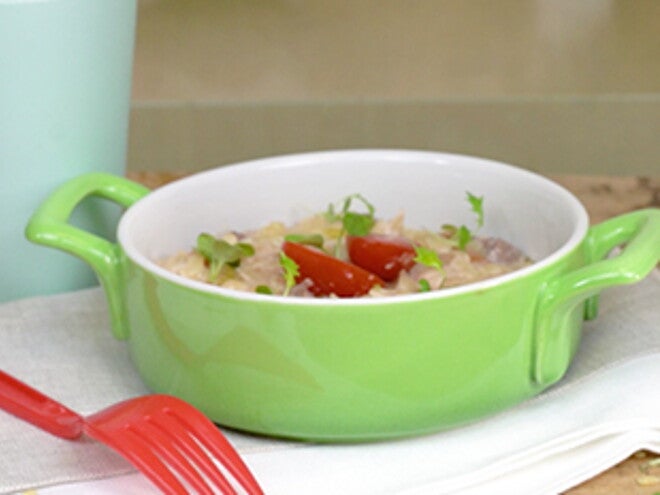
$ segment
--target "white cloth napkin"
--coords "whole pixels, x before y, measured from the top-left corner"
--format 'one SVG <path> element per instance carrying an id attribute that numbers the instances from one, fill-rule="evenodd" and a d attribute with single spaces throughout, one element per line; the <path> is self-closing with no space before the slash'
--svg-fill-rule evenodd
<path id="1" fill-rule="evenodd" d="M 551 431 L 545 436 L 560 435 L 535 446 L 531 440 L 511 433 L 520 429 L 539 428 L 539 424 L 529 425 L 536 420 L 523 406 L 517 413 L 491 421 L 449 434 L 441 434 L 416 442 L 404 442 L 404 448 L 387 447 L 376 449 L 369 447 L 345 448 L 311 447 L 293 452 L 247 453 L 244 457 L 264 486 L 267 494 L 382 494 L 427 495 L 433 494 L 480 495 L 487 493 L 532 493 L 536 495 L 555 495 L 599 473 L 640 449 L 650 450 L 660 454 L 660 425 L 658 421 L 648 423 L 648 418 L 625 419 L 631 408 L 625 407 L 609 414 L 606 422 L 593 424 L 593 415 L 582 418 L 573 430 Z M 615 392 L 623 392 L 620 400 L 627 401 L 635 394 L 629 392 L 631 384 L 660 377 L 660 368 L 657 357 L 647 356 L 613 369 L 590 384 L 586 382 L 561 398 L 564 403 L 575 402 L 563 414 L 571 414 L 584 408 L 584 395 L 608 393 L 611 380 L 619 384 Z M 110 495 L 118 493 L 133 495 L 158 493 L 141 475 L 132 474 L 100 481 L 65 485 L 39 491 L 39 495 Z M 481 450 L 490 445 L 489 452 L 465 452 L 466 446 Z M 660 406 L 646 413 L 658 417 Z M 457 452 L 465 456 L 451 462 Z M 502 460 L 494 459 L 498 452 L 503 454 Z"/>
<path id="2" fill-rule="evenodd" d="M 361 445 L 317 445 L 261 439 L 230 432 L 226 433 L 269 494 L 441 494 L 514 493 L 555 494 L 579 483 L 643 448 L 660 452 L 660 393 L 656 392 L 660 376 L 660 276 L 657 271 L 639 284 L 608 290 L 602 295 L 598 320 L 586 323 L 582 345 L 567 376 L 552 389 L 518 406 L 468 426 L 418 438 Z M 103 298 L 98 288 L 70 294 L 21 301 L 0 306 L 0 366 L 85 414 L 116 401 L 146 392 L 132 368 L 124 345 L 110 337 Z M 122 459 L 99 444 L 68 442 L 51 437 L 0 412 L 0 494 L 55 484 L 66 485 L 40 490 L 44 495 L 84 493 L 158 493 L 138 474 L 121 475 L 133 471 Z M 103 481 L 83 482 L 104 477 L 114 477 Z"/>

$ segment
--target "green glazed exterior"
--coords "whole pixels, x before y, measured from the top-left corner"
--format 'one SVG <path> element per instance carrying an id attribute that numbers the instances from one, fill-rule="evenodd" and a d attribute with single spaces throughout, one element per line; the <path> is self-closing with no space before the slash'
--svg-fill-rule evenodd
<path id="1" fill-rule="evenodd" d="M 539 287 L 550 273 L 540 273 L 528 280 L 484 292 L 443 299 L 441 309 L 425 300 L 380 306 L 297 307 L 294 311 L 282 304 L 242 302 L 179 287 L 128 262 L 125 291 L 131 303 L 127 308 L 130 347 L 134 362 L 151 389 L 175 394 L 193 403 L 218 422 L 239 429 L 280 436 L 319 440 L 363 440 L 424 433 L 459 424 L 510 406 L 539 392 L 545 386 L 533 380 L 534 323 Z M 579 338 L 581 309 L 574 309 L 563 330 L 575 336 L 567 352 L 572 355 Z M 580 266 L 583 255 L 577 252 L 552 271 Z M 191 308 L 204 308 L 203 315 Z"/>
<path id="2" fill-rule="evenodd" d="M 65 225 L 72 207 L 88 194 L 101 195 L 128 207 L 148 192 L 145 188 L 124 179 L 100 173 L 80 177 L 60 189 L 35 213 L 26 231 L 31 240 L 77 254 L 95 268 L 108 296 L 115 337 L 125 339 L 138 372 L 153 391 L 176 395 L 196 406 L 216 422 L 229 427 L 273 436 L 325 441 L 362 441 L 422 434 L 469 422 L 519 403 L 559 380 L 567 369 L 579 344 L 583 317 L 596 317 L 597 294 L 607 287 L 634 282 L 646 276 L 660 260 L 660 210 L 650 209 L 623 215 L 591 228 L 581 243 L 554 263 L 491 287 L 438 298 L 428 295 L 383 304 L 291 305 L 283 298 L 244 299 L 190 288 L 164 278 L 130 260 L 121 247 Z M 617 258 L 603 259 L 614 246 L 627 244 Z"/>

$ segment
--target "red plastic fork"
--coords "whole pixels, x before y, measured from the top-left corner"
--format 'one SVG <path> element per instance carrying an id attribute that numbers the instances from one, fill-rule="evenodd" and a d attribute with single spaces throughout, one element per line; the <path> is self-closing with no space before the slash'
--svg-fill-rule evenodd
<path id="1" fill-rule="evenodd" d="M 238 454 L 216 426 L 206 416 L 186 402 L 168 395 L 149 395 L 128 400 L 109 407 L 85 418 L 6 373 L 0 370 L 0 408 L 58 437 L 73 440 L 85 434 L 116 450 L 152 481 L 164 493 L 185 495 L 191 493 L 186 484 L 197 493 L 205 495 L 236 495 L 236 491 L 221 469 L 217 468 L 214 458 L 231 474 L 236 482 L 250 495 L 264 494 L 256 480 Z"/>

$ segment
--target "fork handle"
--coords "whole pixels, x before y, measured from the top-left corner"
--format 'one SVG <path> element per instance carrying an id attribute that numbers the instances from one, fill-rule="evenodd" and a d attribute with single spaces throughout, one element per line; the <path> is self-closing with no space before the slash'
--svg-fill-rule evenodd
<path id="1" fill-rule="evenodd" d="M 84 423 L 84 418 L 66 407 L 1 370 L 0 371 L 0 408 L 56 436 L 67 439 L 73 439 L 78 437 L 82 434 Z"/>

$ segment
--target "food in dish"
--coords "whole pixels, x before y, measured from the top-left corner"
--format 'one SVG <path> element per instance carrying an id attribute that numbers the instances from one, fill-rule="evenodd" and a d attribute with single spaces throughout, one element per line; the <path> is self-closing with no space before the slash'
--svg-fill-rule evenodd
<path id="1" fill-rule="evenodd" d="M 163 267 L 184 277 L 235 290 L 299 297 L 378 297 L 432 291 L 466 284 L 508 273 L 528 265 L 531 261 L 521 250 L 504 240 L 478 234 L 484 222 L 483 199 L 468 192 L 467 199 L 476 217 L 474 228 L 446 224 L 435 230 L 409 228 L 405 225 L 403 212 L 388 220 L 377 219 L 374 206 L 360 194 L 348 195 L 338 206 L 330 205 L 327 210 L 290 225 L 275 221 L 256 230 L 223 233 L 217 236 L 206 233 L 200 233 L 195 249 L 175 254 L 160 261 Z"/>

